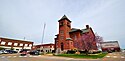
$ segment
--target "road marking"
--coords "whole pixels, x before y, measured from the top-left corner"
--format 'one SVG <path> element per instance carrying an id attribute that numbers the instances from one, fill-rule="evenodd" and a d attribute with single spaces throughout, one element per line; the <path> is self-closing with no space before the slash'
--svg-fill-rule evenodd
<path id="1" fill-rule="evenodd" d="M 117 56 L 113 56 L 113 58 L 117 58 Z"/>
<path id="2" fill-rule="evenodd" d="M 5 56 L 0 57 L 3 58 L 5 58 Z"/>
<path id="3" fill-rule="evenodd" d="M 29 57 L 27 56 L 18 56 L 21 57 Z"/>
<path id="4" fill-rule="evenodd" d="M 22 57 L 24 56 L 20 56 L 18 57 Z"/>
<path id="5" fill-rule="evenodd" d="M 8 56 L 9 59 L 11 56 Z"/>
<path id="6" fill-rule="evenodd" d="M 37 55 L 40 56 L 42 55 Z"/>
<path id="7" fill-rule="evenodd" d="M 124 56 L 121 56 L 121 58 L 125 58 Z"/>
<path id="8" fill-rule="evenodd" d="M 31 56 L 34 57 L 39 57 L 37 56 Z"/>
<path id="9" fill-rule="evenodd" d="M 31 57 L 33 56 L 28 56 Z"/>
<path id="10" fill-rule="evenodd" d="M 26 57 L 28 56 L 24 56 L 22 57 Z"/>
<path id="11" fill-rule="evenodd" d="M 107 56 L 105 57 L 109 57 L 111 56 Z"/>
<path id="12" fill-rule="evenodd" d="M 72 60 L 74 58 L 68 58 L 65 60 Z"/>
<path id="13" fill-rule="evenodd" d="M 12 57 L 16 57 L 18 56 L 14 56 Z"/>

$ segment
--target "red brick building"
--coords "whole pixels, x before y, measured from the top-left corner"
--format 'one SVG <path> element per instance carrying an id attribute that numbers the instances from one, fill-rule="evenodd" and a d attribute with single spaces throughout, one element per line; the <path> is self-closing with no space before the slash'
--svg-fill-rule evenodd
<path id="1" fill-rule="evenodd" d="M 85 48 L 85 42 L 88 42 L 89 41 L 92 47 L 90 48 L 93 50 L 97 50 L 97 48 L 95 40 L 95 35 L 91 27 L 88 26 L 90 25 L 86 25 L 86 28 L 85 29 L 81 29 L 71 28 L 71 22 L 65 15 L 58 21 L 59 23 L 59 34 L 56 35 L 55 42 L 55 50 L 68 51 L 66 50 L 76 49 L 81 50 L 85 50 L 86 46 Z M 86 35 L 89 35 L 89 38 L 86 37 Z"/>

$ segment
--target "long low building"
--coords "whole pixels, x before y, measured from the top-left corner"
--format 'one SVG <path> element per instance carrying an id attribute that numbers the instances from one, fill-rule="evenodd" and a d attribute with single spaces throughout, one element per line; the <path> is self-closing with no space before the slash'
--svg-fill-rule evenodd
<path id="1" fill-rule="evenodd" d="M 101 42 L 101 45 L 102 51 L 120 51 L 120 47 L 118 41 L 109 41 L 107 42 Z"/>
<path id="2" fill-rule="evenodd" d="M 54 45 L 56 44 L 50 44 L 52 43 L 48 44 L 44 44 L 40 45 L 42 44 L 38 45 L 34 45 L 33 48 L 33 50 L 39 50 L 43 51 L 47 53 L 52 52 L 54 52 Z"/>
<path id="3" fill-rule="evenodd" d="M 13 39 L 0 37 L 0 48 L 9 49 L 13 49 L 18 51 L 22 49 L 31 49 L 33 46 L 33 42 L 30 41 L 20 40 Z"/>

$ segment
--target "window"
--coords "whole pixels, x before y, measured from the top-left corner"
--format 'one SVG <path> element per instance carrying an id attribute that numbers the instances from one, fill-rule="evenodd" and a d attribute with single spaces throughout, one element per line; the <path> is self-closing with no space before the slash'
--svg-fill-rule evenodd
<path id="1" fill-rule="evenodd" d="M 6 42 L 3 42 L 2 40 L 1 45 L 5 45 Z"/>
<path id="2" fill-rule="evenodd" d="M 12 45 L 12 42 L 8 42 L 8 45 Z"/>
<path id="3" fill-rule="evenodd" d="M 28 44 L 25 44 L 25 46 L 28 46 Z"/>
<path id="4" fill-rule="evenodd" d="M 72 41 L 71 44 L 72 46 Z"/>
<path id="5" fill-rule="evenodd" d="M 75 35 L 74 34 L 74 39 L 77 40 L 77 36 Z"/>
<path id="6" fill-rule="evenodd" d="M 69 44 L 67 41 L 67 46 Z"/>
<path id="7" fill-rule="evenodd" d="M 20 45 L 21 46 L 23 46 L 22 42 Z"/>
<path id="8" fill-rule="evenodd" d="M 70 23 L 68 22 L 67 21 L 67 26 L 70 27 Z"/>
<path id="9" fill-rule="evenodd" d="M 59 23 L 62 25 L 63 25 L 63 22 Z"/>
<path id="10" fill-rule="evenodd" d="M 63 30 L 60 30 L 60 33 L 61 35 L 65 33 L 64 32 Z"/>
<path id="11" fill-rule="evenodd" d="M 59 22 L 61 23 L 58 25 L 63 26 L 63 22 Z"/>
<path id="12" fill-rule="evenodd" d="M 53 46 L 52 47 L 53 49 Z"/>
<path id="13" fill-rule="evenodd" d="M 14 43 L 14 46 L 17 46 L 18 44 L 19 43 Z"/>
<path id="14" fill-rule="evenodd" d="M 32 45 L 33 44 L 28 45 L 31 47 Z"/>
<path id="15" fill-rule="evenodd" d="M 64 40 L 64 37 L 62 36 L 60 36 L 60 40 Z"/>

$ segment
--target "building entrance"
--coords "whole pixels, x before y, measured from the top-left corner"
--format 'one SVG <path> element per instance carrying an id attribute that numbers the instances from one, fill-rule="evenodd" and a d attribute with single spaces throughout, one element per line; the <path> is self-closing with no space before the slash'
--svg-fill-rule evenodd
<path id="1" fill-rule="evenodd" d="M 61 43 L 61 51 L 65 50 L 64 49 L 63 43 Z"/>

